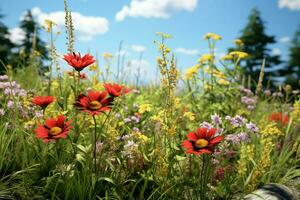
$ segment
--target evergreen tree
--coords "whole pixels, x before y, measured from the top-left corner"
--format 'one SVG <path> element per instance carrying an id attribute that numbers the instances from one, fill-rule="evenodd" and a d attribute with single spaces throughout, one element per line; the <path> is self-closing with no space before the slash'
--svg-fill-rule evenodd
<path id="1" fill-rule="evenodd" d="M 295 33 L 293 38 L 291 42 L 291 45 L 289 49 L 289 59 L 285 68 L 279 71 L 281 76 L 285 76 L 286 78 L 286 83 L 292 85 L 294 89 L 297 88 L 299 88 L 300 70 L 300 25 L 298 29 Z"/>
<path id="2" fill-rule="evenodd" d="M 265 27 L 264 22 L 261 18 L 260 13 L 255 7 L 251 12 L 250 16 L 248 18 L 248 22 L 246 26 L 242 31 L 242 35 L 238 38 L 245 44 L 236 48 L 238 49 L 229 49 L 230 51 L 235 50 L 243 51 L 249 53 L 249 58 L 240 64 L 246 76 L 250 75 L 257 83 L 259 74 L 262 63 L 264 58 L 266 59 L 266 64 L 265 81 L 270 75 L 274 75 L 274 70 L 273 72 L 271 68 L 281 63 L 279 55 L 271 55 L 270 51 L 271 51 L 268 47 L 269 44 L 275 43 L 275 39 L 274 36 L 270 36 L 265 33 Z"/>
<path id="3" fill-rule="evenodd" d="M 23 18 L 20 24 L 20 28 L 24 31 L 25 35 L 25 36 L 20 45 L 20 49 L 22 60 L 23 60 L 25 65 L 29 65 L 32 60 L 30 59 L 34 56 L 32 55 L 40 54 L 40 56 L 39 57 L 44 59 L 48 59 L 48 55 L 46 45 L 45 47 L 45 42 L 42 41 L 39 36 L 39 31 L 40 29 L 37 23 L 34 19 L 30 10 L 29 9 Z M 40 60 L 41 63 L 41 59 Z"/>
<path id="4" fill-rule="evenodd" d="M 1 19 L 4 17 L 0 12 L 0 59 L 3 63 L 0 62 L 0 73 L 2 73 L 6 70 L 5 69 L 4 65 L 8 65 L 12 58 L 12 50 L 15 46 L 11 41 L 9 38 L 9 33 L 8 29 L 2 21 L 1 23 Z"/>

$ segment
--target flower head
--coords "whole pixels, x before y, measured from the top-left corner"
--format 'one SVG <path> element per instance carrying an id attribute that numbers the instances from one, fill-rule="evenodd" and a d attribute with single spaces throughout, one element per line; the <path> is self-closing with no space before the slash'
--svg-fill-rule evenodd
<path id="1" fill-rule="evenodd" d="M 64 55 L 64 60 L 77 71 L 81 71 L 82 70 L 86 67 L 94 63 L 95 62 L 94 57 L 89 54 L 85 54 L 82 58 L 79 52 L 78 54 L 72 53 L 74 54 L 70 54 Z"/>
<path id="2" fill-rule="evenodd" d="M 100 92 L 102 91 L 90 91 L 89 90 L 88 95 L 80 94 L 76 101 L 75 106 L 77 106 L 77 108 L 91 115 L 97 115 L 103 113 L 101 112 L 109 111 L 113 101 L 113 98 L 109 97 L 108 98 L 108 93 L 106 91 Z"/>
<path id="3" fill-rule="evenodd" d="M 54 141 L 57 140 L 61 138 L 66 138 L 69 132 L 69 131 L 72 127 L 71 125 L 70 127 L 71 121 L 66 121 L 66 117 L 62 115 L 61 115 L 56 118 L 51 118 L 46 120 L 44 126 L 43 124 L 37 125 L 39 126 L 35 129 L 36 137 L 39 138 L 43 139 L 44 142 Z"/>
<path id="4" fill-rule="evenodd" d="M 197 74 L 200 68 L 200 65 L 195 65 L 195 66 L 188 68 L 185 73 L 185 78 L 186 80 L 190 80 L 193 76 Z"/>
<path id="5" fill-rule="evenodd" d="M 213 128 L 207 129 L 209 128 L 202 127 L 198 128 L 195 132 L 191 132 L 187 134 L 187 136 L 188 140 L 183 141 L 182 146 L 182 147 L 186 149 L 186 153 L 189 154 L 199 155 L 204 154 L 209 154 L 213 153 L 215 145 L 216 145 L 221 142 L 223 138 L 222 136 L 218 136 L 214 137 L 217 131 L 217 129 Z"/>
<path id="6" fill-rule="evenodd" d="M 45 108 L 55 100 L 53 96 L 37 96 L 33 98 L 32 103 L 43 108 L 43 109 Z"/>
<path id="7" fill-rule="evenodd" d="M 208 62 L 212 62 L 214 60 L 214 56 L 211 54 L 203 54 L 198 61 L 198 62 L 202 64 Z"/>
<path id="8" fill-rule="evenodd" d="M 283 126 L 287 126 L 289 121 L 289 119 L 288 115 L 284 115 L 283 113 L 279 112 L 275 113 L 271 113 L 269 116 L 269 121 L 273 121 L 278 123 L 276 124 L 279 124 Z"/>
<path id="9" fill-rule="evenodd" d="M 130 89 L 129 89 L 124 86 L 117 84 L 107 83 L 103 85 L 105 86 L 104 87 L 108 94 L 112 96 L 113 97 L 117 97 L 122 95 L 125 94 L 129 93 L 132 90 Z"/>
<path id="10" fill-rule="evenodd" d="M 204 35 L 204 39 L 209 40 L 207 39 L 220 40 L 223 38 L 219 35 L 214 33 L 208 33 Z"/>
<path id="11" fill-rule="evenodd" d="M 228 54 L 239 59 L 244 59 L 248 57 L 248 53 L 240 51 L 233 51 Z"/>

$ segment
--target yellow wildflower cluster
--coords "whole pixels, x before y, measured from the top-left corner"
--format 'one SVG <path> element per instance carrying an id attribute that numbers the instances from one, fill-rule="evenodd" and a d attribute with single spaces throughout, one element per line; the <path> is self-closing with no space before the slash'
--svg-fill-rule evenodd
<path id="1" fill-rule="evenodd" d="M 195 75 L 197 75 L 198 72 L 200 68 L 200 65 L 198 64 L 196 65 L 195 65 L 192 67 L 187 69 L 185 73 L 185 79 L 188 80 L 192 79 Z"/>
<path id="2" fill-rule="evenodd" d="M 224 79 L 219 79 L 217 83 L 220 85 L 228 86 L 230 83 L 228 80 Z"/>
<path id="3" fill-rule="evenodd" d="M 214 61 L 214 56 L 211 54 L 203 54 L 198 60 L 199 63 L 202 64 L 212 62 Z"/>
<path id="4" fill-rule="evenodd" d="M 248 57 L 248 53 L 240 51 L 233 51 L 228 54 L 236 58 L 240 59 L 244 59 Z"/>
<path id="5" fill-rule="evenodd" d="M 269 136 L 281 136 L 285 134 L 279 129 L 278 128 L 277 124 L 275 123 L 269 123 L 271 124 L 267 124 L 265 128 L 261 131 L 262 136 L 266 137 Z"/>
<path id="6" fill-rule="evenodd" d="M 130 135 L 132 135 L 137 139 L 139 143 L 144 144 L 148 142 L 149 140 L 149 138 L 145 135 L 138 131 L 132 131 L 134 132 Z"/>
<path id="7" fill-rule="evenodd" d="M 249 183 L 246 188 L 246 191 L 251 192 L 254 190 L 259 183 L 260 178 L 264 175 L 271 164 L 271 160 L 270 156 L 271 152 L 275 146 L 271 138 L 269 138 L 261 137 L 260 143 L 263 148 L 259 161 L 258 161 L 256 166 L 254 169 L 250 180 Z"/>
<path id="8" fill-rule="evenodd" d="M 148 103 L 144 103 L 146 104 L 141 104 L 138 111 L 141 115 L 142 114 L 146 112 L 151 112 L 152 110 L 152 105 Z"/>
<path id="9" fill-rule="evenodd" d="M 208 33 L 204 35 L 204 39 L 209 40 L 207 39 L 220 40 L 223 38 L 219 35 L 214 33 Z"/>
<path id="10" fill-rule="evenodd" d="M 196 120 L 195 119 L 195 114 L 191 112 L 185 112 L 183 116 L 189 120 L 192 121 Z"/>
<path id="11" fill-rule="evenodd" d="M 247 166 L 249 161 L 253 159 L 254 155 L 254 147 L 256 147 L 252 144 L 248 144 L 250 145 L 244 145 L 241 147 L 240 158 L 237 163 L 238 163 L 237 167 L 238 173 L 240 176 L 244 176 L 247 172 Z"/>
<path id="12" fill-rule="evenodd" d="M 293 106 L 294 109 L 293 110 L 290 115 L 293 120 L 293 121 L 295 124 L 299 124 L 300 122 L 300 100 L 299 100 L 295 102 Z"/>

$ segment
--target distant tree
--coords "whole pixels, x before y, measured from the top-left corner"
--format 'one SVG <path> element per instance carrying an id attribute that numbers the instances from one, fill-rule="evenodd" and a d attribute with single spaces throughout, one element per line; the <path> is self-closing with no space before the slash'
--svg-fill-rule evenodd
<path id="1" fill-rule="evenodd" d="M 271 55 L 271 51 L 267 46 L 276 42 L 274 36 L 270 36 L 265 33 L 265 27 L 264 22 L 261 17 L 259 12 L 255 7 L 251 12 L 248 18 L 248 23 L 242 31 L 242 35 L 238 38 L 245 44 L 233 49 L 229 49 L 230 51 L 235 50 L 243 51 L 249 53 L 249 59 L 246 59 L 245 62 L 242 62 L 241 65 L 246 76 L 250 75 L 257 83 L 259 74 L 262 63 L 264 58 L 266 59 L 266 64 L 265 81 L 270 75 L 274 75 L 273 67 L 281 63 L 280 57 L 277 55 Z"/>
<path id="2" fill-rule="evenodd" d="M 284 68 L 279 71 L 280 75 L 285 77 L 286 79 L 286 83 L 292 85 L 294 89 L 299 87 L 300 73 L 300 25 L 295 33 L 293 38 L 291 42 L 291 45 L 289 49 L 289 58 L 287 64 Z"/>
<path id="3" fill-rule="evenodd" d="M 46 45 L 39 36 L 39 31 L 40 29 L 37 23 L 34 19 L 30 10 L 29 9 L 21 21 L 20 26 L 20 28 L 24 31 L 25 35 L 24 39 L 21 41 L 20 48 L 21 55 L 22 59 L 25 62 L 22 64 L 28 65 L 32 61 L 31 59 L 33 55 L 39 54 L 41 59 L 48 59 L 48 54 L 47 49 L 45 45 Z"/>
<path id="4" fill-rule="evenodd" d="M 12 58 L 12 50 L 15 46 L 15 45 L 9 38 L 9 32 L 7 26 L 1 21 L 4 17 L 0 12 L 0 59 L 3 63 L 0 62 L 0 73 L 2 73 L 5 71 L 5 67 L 2 65 L 8 65 Z"/>

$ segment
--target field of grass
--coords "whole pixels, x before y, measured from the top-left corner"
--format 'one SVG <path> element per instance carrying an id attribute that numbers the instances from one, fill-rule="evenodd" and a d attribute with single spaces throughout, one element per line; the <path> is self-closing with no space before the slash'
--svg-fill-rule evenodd
<path id="1" fill-rule="evenodd" d="M 0 199 L 130 199 L 221 199 L 240 199 L 267 183 L 278 183 L 295 190 L 299 189 L 300 163 L 300 107 L 299 92 L 288 85 L 283 85 L 271 90 L 262 84 L 264 77 L 264 62 L 262 66 L 259 83 L 253 84 L 250 77 L 244 77 L 239 63 L 248 57 L 246 52 L 233 51 L 218 61 L 214 54 L 215 45 L 221 37 L 211 32 L 203 37 L 208 41 L 210 52 L 202 56 L 193 66 L 183 73 L 179 73 L 172 51 L 167 45 L 170 35 L 158 33 L 156 44 L 160 55 L 157 59 L 157 64 L 160 74 L 160 84 L 133 85 L 119 79 L 107 72 L 110 66 L 99 66 L 92 55 L 72 52 L 72 38 L 68 42 L 70 52 L 65 54 L 64 59 L 70 70 L 66 72 L 59 69 L 53 69 L 58 59 L 53 46 L 50 52 L 52 60 L 51 71 L 42 76 L 35 61 L 39 55 L 33 52 L 31 65 L 14 71 L 8 65 L 6 73 L 0 77 Z M 113 55 L 106 53 L 104 56 L 108 64 Z M 242 41 L 236 41 L 237 45 L 241 45 Z"/>

